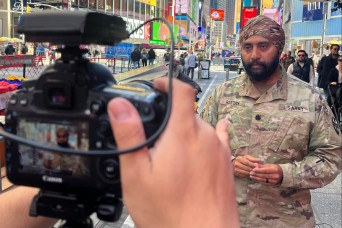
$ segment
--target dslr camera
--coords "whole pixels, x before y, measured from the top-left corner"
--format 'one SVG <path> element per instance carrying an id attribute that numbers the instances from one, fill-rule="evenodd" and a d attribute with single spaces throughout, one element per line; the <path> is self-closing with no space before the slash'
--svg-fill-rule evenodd
<path id="1" fill-rule="evenodd" d="M 160 127 L 164 119 L 167 108 L 167 95 L 154 89 L 151 84 L 140 81 L 133 82 L 120 86 L 106 67 L 83 58 L 84 50 L 80 49 L 80 45 L 94 44 L 107 45 L 114 45 L 127 38 L 126 23 L 122 18 L 94 12 L 40 12 L 42 13 L 26 14 L 21 17 L 18 27 L 18 33 L 24 33 L 27 41 L 32 42 L 45 42 L 64 45 L 60 50 L 61 58 L 57 59 L 54 65 L 48 66 L 37 79 L 24 81 L 21 89 L 11 96 L 6 113 L 4 130 L 17 138 L 6 138 L 6 152 L 7 174 L 10 181 L 15 184 L 40 188 L 39 194 L 34 197 L 30 210 L 30 215 L 35 216 L 39 215 L 58 218 L 66 220 L 71 227 L 78 227 L 88 223 L 90 213 L 96 212 L 99 219 L 107 221 L 115 221 L 120 217 L 122 210 L 120 176 L 118 155 L 114 153 L 117 149 L 107 112 L 107 104 L 112 98 L 121 97 L 128 99 L 137 109 L 141 117 L 147 138 L 155 133 Z M 84 153 L 73 154 L 72 151 L 80 151 Z M 115 151 L 106 154 L 100 151 Z"/>

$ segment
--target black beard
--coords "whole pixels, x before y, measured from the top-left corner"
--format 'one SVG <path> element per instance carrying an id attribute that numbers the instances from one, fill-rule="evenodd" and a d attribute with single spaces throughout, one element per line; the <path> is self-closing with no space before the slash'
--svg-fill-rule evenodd
<path id="1" fill-rule="evenodd" d="M 58 141 L 58 146 L 65 148 L 69 148 L 70 147 L 68 143 L 68 142 L 63 143 L 59 142 Z"/>
<path id="2" fill-rule="evenodd" d="M 247 74 L 250 78 L 253 81 L 260 82 L 267 81 L 279 67 L 279 59 L 280 55 L 279 54 L 274 57 L 272 62 L 268 64 L 263 62 L 253 62 L 245 63 L 242 58 L 243 65 Z M 252 65 L 254 65 L 255 64 L 261 66 L 261 70 L 257 71 L 253 69 L 252 70 Z"/>

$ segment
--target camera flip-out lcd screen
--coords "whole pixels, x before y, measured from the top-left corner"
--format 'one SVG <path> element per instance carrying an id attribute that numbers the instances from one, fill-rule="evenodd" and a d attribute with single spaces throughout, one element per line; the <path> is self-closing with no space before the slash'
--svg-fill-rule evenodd
<path id="1" fill-rule="evenodd" d="M 59 123 L 48 121 L 40 121 L 32 118 L 18 118 L 17 134 L 27 139 L 41 143 L 64 148 L 69 148 L 79 150 L 89 150 L 89 127 L 87 122 Z M 20 167 L 19 172 L 37 174 L 43 174 L 61 176 L 75 176 L 80 177 L 85 176 L 89 176 L 89 172 L 88 159 L 83 156 L 47 151 L 29 146 L 20 144 L 18 146 L 18 150 L 20 154 Z"/>

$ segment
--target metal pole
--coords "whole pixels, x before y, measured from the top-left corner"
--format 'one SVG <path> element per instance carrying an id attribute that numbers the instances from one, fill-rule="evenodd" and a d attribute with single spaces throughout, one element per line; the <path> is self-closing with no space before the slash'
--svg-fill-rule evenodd
<path id="1" fill-rule="evenodd" d="M 213 25 L 213 21 L 211 17 L 210 20 L 210 38 L 209 42 L 210 40 L 209 45 L 209 59 L 211 59 L 212 51 L 212 46 L 211 48 L 212 44 L 212 35 Z"/>
<path id="2" fill-rule="evenodd" d="M 326 18 L 327 14 L 324 13 L 323 16 L 323 26 L 322 30 L 323 29 L 322 33 L 322 37 L 321 52 L 321 57 L 323 54 L 323 48 L 325 36 L 326 28 Z"/>
<path id="3" fill-rule="evenodd" d="M 226 79 L 225 77 L 226 81 L 229 80 L 229 68 L 226 68 Z"/>

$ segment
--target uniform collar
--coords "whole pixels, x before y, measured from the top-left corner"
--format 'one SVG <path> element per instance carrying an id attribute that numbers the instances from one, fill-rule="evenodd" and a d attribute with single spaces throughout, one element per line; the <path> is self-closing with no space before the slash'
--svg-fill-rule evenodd
<path id="1" fill-rule="evenodd" d="M 288 91 L 288 78 L 287 74 L 285 70 L 281 65 L 281 76 L 277 82 L 268 89 L 265 93 L 260 96 L 260 95 L 258 91 L 252 82 L 246 74 L 245 74 L 244 78 L 242 82 L 242 85 L 239 90 L 239 95 L 242 96 L 250 97 L 258 101 L 255 102 L 257 103 L 261 103 L 279 99 L 285 100 L 287 99 Z"/>

